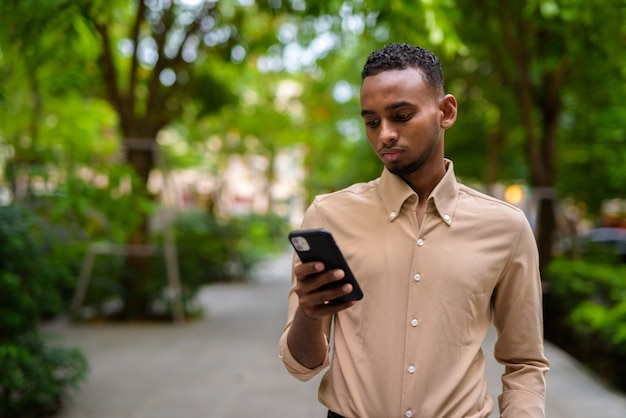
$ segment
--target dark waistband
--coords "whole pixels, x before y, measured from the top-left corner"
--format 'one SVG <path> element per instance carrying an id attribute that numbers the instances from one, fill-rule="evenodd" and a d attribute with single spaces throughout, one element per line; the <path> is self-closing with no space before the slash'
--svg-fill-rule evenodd
<path id="1" fill-rule="evenodd" d="M 328 412 L 327 418 L 345 418 L 343 416 L 333 412 L 330 409 Z"/>

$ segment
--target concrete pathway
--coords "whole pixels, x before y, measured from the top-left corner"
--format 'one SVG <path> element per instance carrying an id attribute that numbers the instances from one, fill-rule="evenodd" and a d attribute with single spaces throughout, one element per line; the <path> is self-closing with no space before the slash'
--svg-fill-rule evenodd
<path id="1" fill-rule="evenodd" d="M 253 284 L 211 285 L 201 292 L 199 300 L 207 310 L 205 318 L 186 325 L 176 326 L 168 324 L 102 324 L 76 325 L 61 321 L 45 325 L 45 330 L 57 335 L 59 344 L 80 347 L 87 357 L 91 368 L 88 380 L 70 396 L 59 418 L 288 418 L 325 418 L 325 410 L 317 401 L 318 377 L 307 383 L 299 382 L 288 375 L 277 356 L 277 344 L 286 316 L 286 298 L 289 287 L 289 255 L 259 267 Z M 626 418 L 626 396 L 607 388 L 567 355 L 552 345 L 546 344 L 546 354 L 552 364 L 548 379 L 547 418 Z M 490 394 L 497 397 L 502 369 L 493 359 L 487 366 Z M 484 344 L 486 357 L 492 359 L 493 332 Z"/>

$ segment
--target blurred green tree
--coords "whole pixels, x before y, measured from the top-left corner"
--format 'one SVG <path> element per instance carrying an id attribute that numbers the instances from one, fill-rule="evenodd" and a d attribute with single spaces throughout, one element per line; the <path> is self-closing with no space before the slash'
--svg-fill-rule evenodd
<path id="1" fill-rule="evenodd" d="M 386 40 L 419 43 L 434 50 L 442 59 L 450 90 L 460 98 L 460 113 L 457 125 L 448 135 L 448 154 L 455 159 L 459 176 L 476 179 L 490 186 L 500 180 L 518 181 L 523 178 L 532 188 L 537 208 L 536 229 L 543 271 L 552 258 L 557 224 L 558 197 L 557 186 L 564 192 L 586 200 L 597 212 L 602 197 L 623 196 L 623 167 L 626 160 L 625 151 L 626 133 L 620 118 L 626 109 L 620 99 L 625 89 L 624 41 L 626 34 L 624 19 L 626 8 L 622 2 L 613 0 L 595 1 L 516 0 L 511 2 L 451 0 L 444 2 L 379 2 L 375 1 L 355 2 L 378 11 L 376 30 L 381 31 L 385 28 L 389 35 Z M 595 176 L 589 177 L 589 168 Z"/>
<path id="2" fill-rule="evenodd" d="M 462 18 L 455 27 L 468 48 L 468 54 L 458 59 L 458 66 L 471 81 L 468 93 L 476 95 L 498 107 L 499 115 L 493 118 L 487 133 L 491 158 L 487 165 L 490 182 L 499 177 L 501 165 L 517 159 L 510 151 L 524 156 L 526 179 L 532 188 L 537 209 L 535 226 L 540 254 L 541 271 L 545 271 L 552 258 L 556 235 L 559 191 L 557 185 L 569 193 L 581 187 L 571 181 L 568 157 L 573 138 L 585 137 L 584 127 L 593 122 L 595 135 L 585 138 L 589 145 L 611 148 L 615 142 L 626 141 L 624 128 L 619 126 L 614 116 L 592 122 L 579 106 L 581 102 L 614 115 L 624 112 L 624 107 L 612 90 L 624 90 L 624 65 L 623 50 L 626 33 L 623 25 L 624 4 L 613 0 L 590 2 L 581 1 L 519 0 L 505 3 L 489 0 L 475 2 L 456 1 Z M 605 197 L 617 192 L 608 170 L 592 188 L 601 189 Z M 614 162 L 623 165 L 625 154 L 621 152 Z M 592 84 L 594 91 L 604 93 L 589 95 Z M 599 202 L 590 202 L 594 208 Z M 498 152 L 507 148 L 509 153 Z M 590 61 L 599 65 L 586 65 Z"/>
<path id="3" fill-rule="evenodd" d="M 21 124 L 7 119 L 3 127 L 9 137 L 14 133 L 10 146 L 19 148 L 20 142 L 29 142 L 8 164 L 24 164 L 34 151 L 51 149 L 32 145 L 39 137 L 41 127 L 45 125 L 43 106 L 45 100 L 48 106 L 71 103 L 71 97 L 64 89 L 74 86 L 83 97 L 102 98 L 108 102 L 115 113 L 117 124 L 112 135 L 121 139 L 121 149 L 127 162 L 139 180 L 132 182 L 132 193 L 137 202 L 144 202 L 150 199 L 147 187 L 148 178 L 156 163 L 156 139 L 159 132 L 190 111 L 197 119 L 213 113 L 234 99 L 231 88 L 235 81 L 220 77 L 223 69 L 243 61 L 248 51 L 259 45 L 266 46 L 280 16 L 287 12 L 275 4 L 259 5 L 252 3 L 201 1 L 54 1 L 28 0 L 4 2 L 2 6 L 2 50 L 7 59 L 3 61 L 5 71 L 17 70 L 20 76 L 14 78 L 25 86 L 17 92 L 30 91 L 33 99 L 21 98 L 26 104 L 11 112 L 25 119 Z M 129 317 L 144 316 L 148 303 L 139 290 L 148 274 L 150 261 L 144 257 L 128 255 L 124 306 Z M 139 216 L 138 222 L 126 224 L 129 228 L 127 243 L 133 245 L 147 244 L 149 239 L 148 205 L 141 203 L 134 208 Z M 12 96 L 5 104 L 10 107 L 20 103 L 6 84 L 7 97 Z M 54 158 L 49 155 L 38 155 L 38 163 L 42 165 Z M 85 114 L 81 109 L 68 107 L 76 114 Z M 48 89 L 42 92 L 41 85 Z"/>
<path id="4" fill-rule="evenodd" d="M 421 44 L 436 52 L 442 59 L 450 91 L 460 98 L 460 118 L 448 137 L 447 152 L 455 161 L 459 176 L 487 184 L 524 179 L 539 192 L 539 238 L 543 266 L 550 260 L 555 224 L 555 186 L 597 208 L 601 197 L 623 193 L 624 131 L 621 121 L 625 112 L 620 98 L 624 90 L 624 8 L 617 0 L 585 1 L 518 0 L 506 5 L 496 1 L 411 2 L 367 0 L 305 1 L 220 1 L 56 0 L 5 0 L 0 7 L 1 71 L 11 83 L 0 83 L 0 131 L 16 152 L 8 161 L 80 161 L 104 167 L 120 147 L 139 179 L 132 192 L 149 200 L 145 182 L 155 163 L 154 144 L 160 131 L 173 130 L 197 152 L 174 156 L 175 164 L 207 163 L 223 168 L 229 154 L 262 154 L 271 162 L 284 146 L 302 150 L 308 196 L 376 177 L 382 169 L 364 137 L 358 107 L 360 71 L 367 54 L 387 41 L 402 41 Z M 146 243 L 148 205 L 141 205 L 137 226 L 127 233 L 129 243 Z M 128 260 L 139 278 L 147 260 Z M 273 176 L 270 162 L 267 175 Z"/>

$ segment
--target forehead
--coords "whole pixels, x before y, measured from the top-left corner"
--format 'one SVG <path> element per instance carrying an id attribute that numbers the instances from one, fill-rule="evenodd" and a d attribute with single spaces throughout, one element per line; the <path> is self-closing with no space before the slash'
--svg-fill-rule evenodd
<path id="1" fill-rule="evenodd" d="M 361 88 L 361 104 L 363 108 L 368 107 L 373 107 L 378 104 L 381 105 L 388 101 L 399 101 L 416 102 L 431 99 L 435 96 L 432 91 L 425 82 L 425 79 L 420 70 L 413 68 L 406 68 L 408 69 L 384 71 L 375 75 L 369 76 L 363 80 Z"/>

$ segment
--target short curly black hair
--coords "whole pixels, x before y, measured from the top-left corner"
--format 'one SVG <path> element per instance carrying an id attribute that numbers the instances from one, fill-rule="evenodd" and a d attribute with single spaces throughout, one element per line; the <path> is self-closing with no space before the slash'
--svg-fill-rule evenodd
<path id="1" fill-rule="evenodd" d="M 375 51 L 370 54 L 362 70 L 362 80 L 369 76 L 375 75 L 385 71 L 394 70 L 400 70 L 408 68 L 415 68 L 421 71 L 427 84 L 436 91 L 445 91 L 442 68 L 439 60 L 433 53 L 426 49 L 418 46 L 404 43 L 390 43 Z"/>

